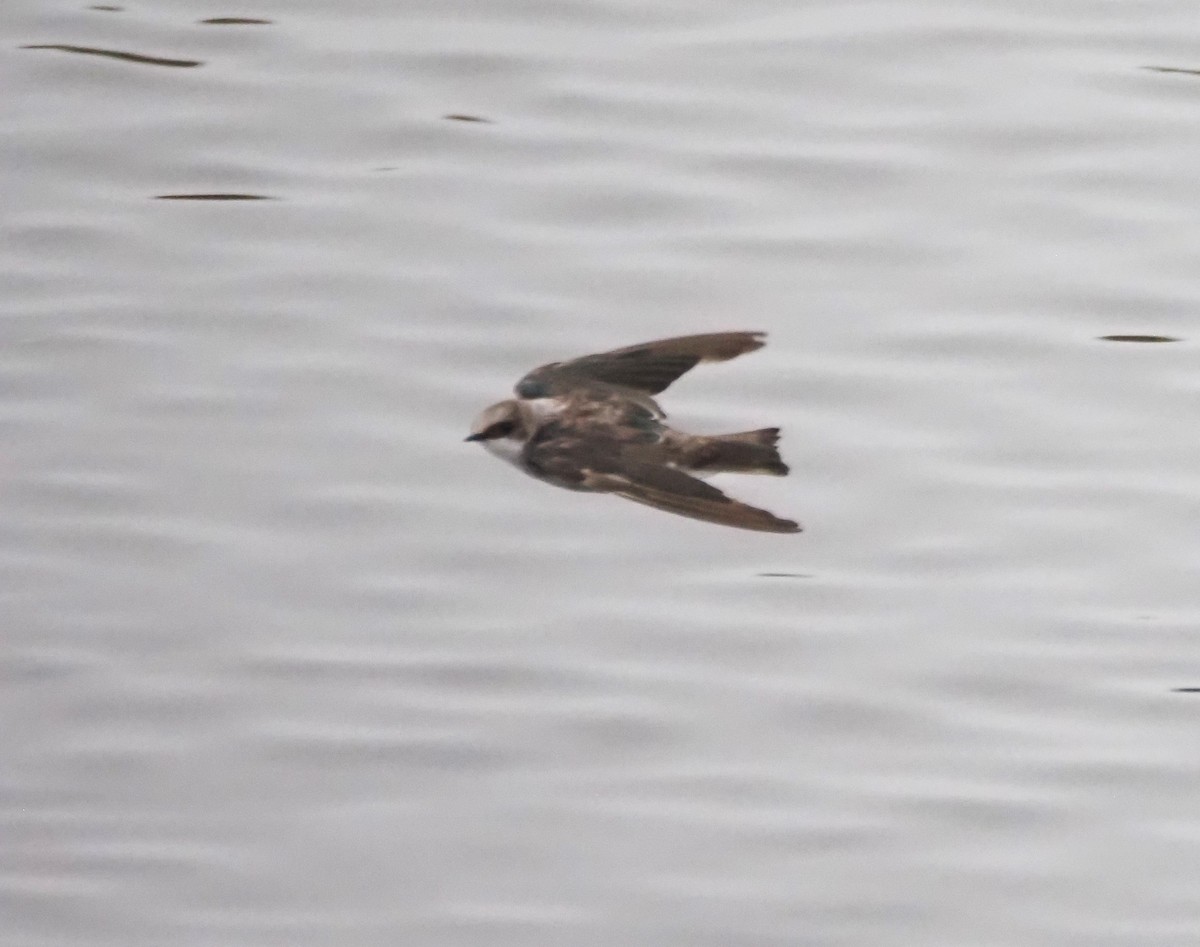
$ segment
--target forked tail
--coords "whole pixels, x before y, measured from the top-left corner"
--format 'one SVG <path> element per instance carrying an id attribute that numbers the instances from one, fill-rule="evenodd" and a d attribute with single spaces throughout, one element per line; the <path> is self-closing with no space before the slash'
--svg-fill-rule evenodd
<path id="1" fill-rule="evenodd" d="M 777 447 L 780 432 L 778 427 L 772 427 L 752 431 L 709 437 L 696 437 L 693 449 L 689 450 L 685 463 L 693 470 L 700 473 L 734 472 L 783 476 L 789 472 L 789 467 L 781 460 Z"/>

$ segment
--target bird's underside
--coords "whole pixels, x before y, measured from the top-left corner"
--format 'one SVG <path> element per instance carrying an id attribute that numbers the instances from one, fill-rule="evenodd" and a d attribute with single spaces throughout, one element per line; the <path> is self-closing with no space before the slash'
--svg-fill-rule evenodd
<path id="1" fill-rule="evenodd" d="M 728 332 L 665 339 L 538 367 L 515 385 L 516 401 L 497 404 L 483 413 L 470 439 L 493 442 L 500 437 L 524 439 L 518 464 L 535 477 L 569 489 L 609 493 L 689 518 L 757 531 L 789 533 L 801 530 L 797 523 L 733 499 L 696 475 L 724 472 L 786 474 L 788 470 L 776 451 L 777 427 L 720 436 L 689 435 L 666 426 L 664 413 L 653 398 L 698 363 L 724 361 L 760 348 L 764 344 L 762 332 Z"/>

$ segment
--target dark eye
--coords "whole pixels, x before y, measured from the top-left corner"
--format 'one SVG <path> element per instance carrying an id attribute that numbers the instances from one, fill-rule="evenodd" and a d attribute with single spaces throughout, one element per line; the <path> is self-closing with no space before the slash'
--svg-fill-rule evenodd
<path id="1" fill-rule="evenodd" d="M 489 440 L 508 436 L 515 429 L 515 423 L 510 420 L 504 420 L 496 423 L 488 427 L 484 432 L 484 438 Z"/>

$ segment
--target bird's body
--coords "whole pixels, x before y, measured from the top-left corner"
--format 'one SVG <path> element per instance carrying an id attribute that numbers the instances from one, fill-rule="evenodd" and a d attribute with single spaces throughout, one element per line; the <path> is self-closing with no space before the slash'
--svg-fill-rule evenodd
<path id="1" fill-rule="evenodd" d="M 770 532 L 798 532 L 798 524 L 731 499 L 699 477 L 714 473 L 731 472 L 784 475 L 789 471 L 776 452 L 777 427 L 721 436 L 691 435 L 671 428 L 653 397 L 701 361 L 724 361 L 763 346 L 762 333 L 732 332 L 667 339 L 540 367 L 522 378 L 515 387 L 517 397 L 491 406 L 479 416 L 467 441 L 481 441 L 490 451 L 537 478 L 567 489 L 612 493 L 674 513 L 719 524 Z"/>

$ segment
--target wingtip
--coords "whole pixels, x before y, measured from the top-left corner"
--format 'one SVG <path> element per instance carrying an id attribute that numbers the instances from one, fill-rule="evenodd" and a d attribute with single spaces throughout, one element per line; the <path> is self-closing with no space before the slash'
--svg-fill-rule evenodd
<path id="1" fill-rule="evenodd" d="M 779 517 L 765 510 L 754 510 L 761 515 L 752 520 L 735 525 L 739 525 L 745 528 L 762 532 L 769 532 L 781 534 L 795 534 L 803 531 L 803 526 L 796 521 Z"/>
<path id="2" fill-rule="evenodd" d="M 768 333 L 764 331 L 749 331 L 744 333 L 746 341 L 744 351 L 749 352 L 756 351 L 766 346 Z"/>
<path id="3" fill-rule="evenodd" d="M 704 349 L 700 354 L 700 360 L 706 362 L 726 361 L 757 350 L 765 346 L 767 333 L 760 331 L 732 331 L 692 337 L 703 344 Z"/>

